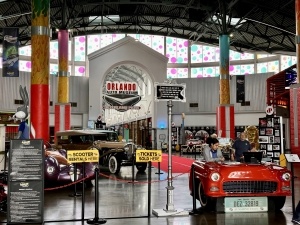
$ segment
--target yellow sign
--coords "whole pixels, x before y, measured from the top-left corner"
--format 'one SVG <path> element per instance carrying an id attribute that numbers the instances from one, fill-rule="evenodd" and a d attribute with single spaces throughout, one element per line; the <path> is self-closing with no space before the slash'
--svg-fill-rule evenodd
<path id="1" fill-rule="evenodd" d="M 136 150 L 136 162 L 147 162 L 151 161 L 152 162 L 161 162 L 162 160 L 162 151 L 160 150 Z"/>
<path id="2" fill-rule="evenodd" d="M 91 150 L 68 150 L 67 153 L 67 159 L 69 163 L 73 163 L 90 162 L 98 162 L 99 160 L 99 152 L 98 150 L 94 150 L 90 149 Z"/>

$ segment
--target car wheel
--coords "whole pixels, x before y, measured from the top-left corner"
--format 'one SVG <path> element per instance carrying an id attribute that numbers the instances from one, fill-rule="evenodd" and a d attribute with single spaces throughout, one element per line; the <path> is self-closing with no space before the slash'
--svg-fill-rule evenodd
<path id="1" fill-rule="evenodd" d="M 198 192 L 199 200 L 200 204 L 203 209 L 211 210 L 215 210 L 216 202 L 215 200 L 205 195 L 204 190 L 204 188 L 202 183 L 200 180 L 198 187 Z"/>
<path id="2" fill-rule="evenodd" d="M 109 159 L 109 169 L 110 173 L 115 174 L 119 173 L 120 171 L 120 166 L 121 168 L 120 164 L 115 156 L 111 156 Z"/>
<path id="3" fill-rule="evenodd" d="M 268 201 L 269 211 L 276 210 L 274 211 L 278 211 L 282 209 L 284 205 L 286 200 L 286 196 L 279 196 L 277 197 L 268 197 Z"/>
<path id="4" fill-rule="evenodd" d="M 147 167 L 147 163 L 136 163 L 136 167 L 139 172 L 145 172 L 145 171 Z"/>

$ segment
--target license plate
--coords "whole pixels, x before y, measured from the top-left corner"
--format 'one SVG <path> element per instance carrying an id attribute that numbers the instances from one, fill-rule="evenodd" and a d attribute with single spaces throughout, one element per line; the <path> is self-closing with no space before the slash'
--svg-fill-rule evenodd
<path id="1" fill-rule="evenodd" d="M 225 212 L 257 212 L 268 211 L 268 204 L 267 197 L 225 197 Z"/>

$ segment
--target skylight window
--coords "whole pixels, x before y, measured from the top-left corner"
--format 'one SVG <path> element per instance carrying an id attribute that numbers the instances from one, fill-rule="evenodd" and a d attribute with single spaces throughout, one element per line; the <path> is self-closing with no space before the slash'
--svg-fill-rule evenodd
<path id="1" fill-rule="evenodd" d="M 120 21 L 120 19 L 119 15 L 108 15 L 106 16 L 90 16 L 89 18 L 89 22 L 92 24 L 102 24 L 100 23 L 107 24 L 115 24 L 115 23 Z"/>

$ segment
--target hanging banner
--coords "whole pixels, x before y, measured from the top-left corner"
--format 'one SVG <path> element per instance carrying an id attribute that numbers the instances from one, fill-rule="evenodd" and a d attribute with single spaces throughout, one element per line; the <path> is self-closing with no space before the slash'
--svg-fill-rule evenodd
<path id="1" fill-rule="evenodd" d="M 3 53 L 2 57 L 3 77 L 19 77 L 19 62 L 18 47 L 19 43 L 18 40 L 19 32 L 18 28 L 3 28 Z"/>
<path id="2" fill-rule="evenodd" d="M 243 75 L 237 75 L 236 78 L 236 101 L 237 103 L 241 103 L 245 102 L 245 76 Z"/>

